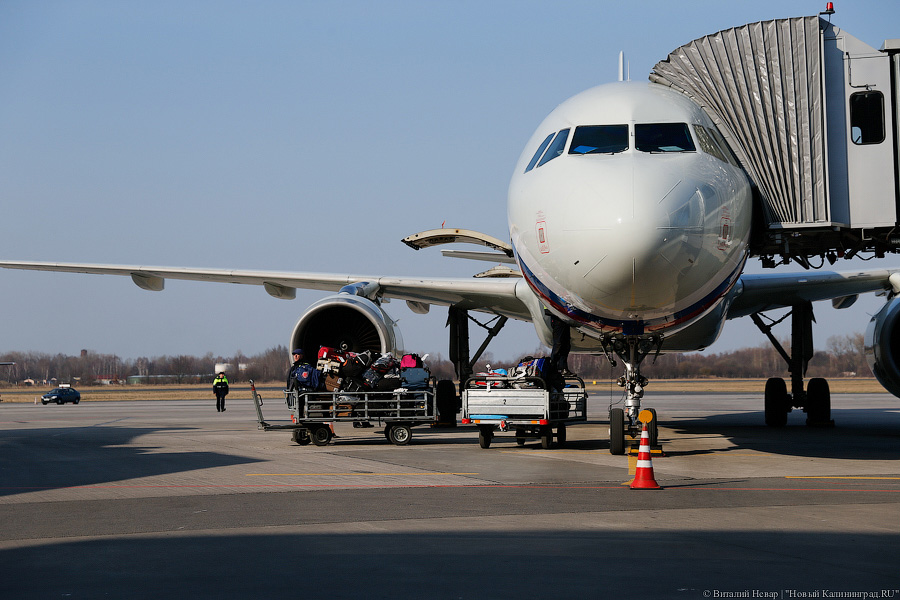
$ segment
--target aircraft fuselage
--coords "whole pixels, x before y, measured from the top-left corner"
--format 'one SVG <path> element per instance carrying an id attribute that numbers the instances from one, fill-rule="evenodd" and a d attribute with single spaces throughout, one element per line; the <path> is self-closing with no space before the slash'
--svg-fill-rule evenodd
<path id="1" fill-rule="evenodd" d="M 715 126 L 701 108 L 679 93 L 655 84 L 620 82 L 594 87 L 564 102 L 543 121 L 521 155 L 509 187 L 508 215 L 511 238 L 524 278 L 546 307 L 590 336 L 635 336 L 682 340 L 682 345 L 704 347 L 716 339 L 724 317 L 704 318 L 722 312 L 723 299 L 738 279 L 747 257 L 752 195 L 750 183 Z M 692 324 L 707 330 L 685 336 Z M 693 347 L 675 348 L 670 341 L 665 349 L 699 349 Z"/>

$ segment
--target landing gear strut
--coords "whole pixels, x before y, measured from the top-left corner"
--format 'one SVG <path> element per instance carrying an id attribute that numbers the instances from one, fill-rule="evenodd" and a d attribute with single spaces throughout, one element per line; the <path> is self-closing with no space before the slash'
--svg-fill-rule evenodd
<path id="1" fill-rule="evenodd" d="M 752 314 L 751 318 L 758 328 L 764 333 L 787 364 L 791 377 L 791 388 L 789 393 L 784 379 L 776 377 L 768 379 L 765 388 L 765 424 L 771 427 L 784 427 L 787 422 L 787 415 L 795 408 L 802 408 L 807 414 L 806 424 L 810 426 L 833 426 L 834 422 L 830 415 L 830 391 L 827 381 L 823 378 L 812 378 L 804 391 L 804 377 L 813 354 L 812 324 L 815 320 L 811 302 L 807 301 L 792 305 L 791 311 L 780 319 L 769 324 L 764 323 L 759 313 Z M 771 332 L 773 327 L 788 317 L 791 317 L 791 354 L 789 355 Z"/>
<path id="2" fill-rule="evenodd" d="M 447 393 L 449 388 L 445 387 L 437 400 L 439 417 L 438 422 L 446 426 L 456 426 L 456 414 L 460 411 L 461 405 L 460 398 L 466 382 L 472 375 L 475 364 L 487 347 L 491 340 L 498 335 L 509 319 L 505 316 L 497 316 L 491 321 L 492 325 L 479 322 L 470 316 L 467 310 L 452 306 L 448 309 L 448 318 L 447 325 L 450 331 L 449 357 L 454 366 L 459 383 L 459 391 L 451 396 Z M 487 335 L 481 346 L 476 350 L 474 358 L 470 356 L 468 324 L 470 320 L 486 330 Z M 444 381 L 438 382 L 440 392 Z"/>
<path id="3" fill-rule="evenodd" d="M 601 341 L 608 360 L 614 367 L 616 363 L 612 356 L 613 352 L 622 360 L 626 373 L 618 379 L 617 384 L 625 389 L 625 408 L 610 408 L 610 454 L 620 455 L 625 453 L 625 434 L 633 438 L 640 435 L 642 427 L 638 419 L 641 407 L 641 401 L 648 379 L 641 374 L 640 369 L 641 364 L 648 354 L 653 351 L 658 355 L 661 348 L 662 338 L 657 336 L 647 338 L 635 336 L 624 336 L 620 337 L 607 337 Z M 658 444 L 658 429 L 655 409 L 650 409 L 654 419 L 647 425 L 651 447 Z"/>

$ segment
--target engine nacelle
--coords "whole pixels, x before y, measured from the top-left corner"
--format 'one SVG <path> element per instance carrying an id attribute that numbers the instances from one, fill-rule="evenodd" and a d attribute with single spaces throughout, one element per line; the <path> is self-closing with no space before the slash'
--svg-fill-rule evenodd
<path id="1" fill-rule="evenodd" d="M 402 354 L 403 344 L 402 337 L 396 323 L 379 305 L 365 297 L 346 293 L 340 293 L 322 299 L 313 304 L 299 319 L 292 332 L 289 349 L 304 348 L 307 360 L 313 359 L 321 345 L 340 349 L 344 345 L 348 351 L 359 352 L 370 350 L 376 353 L 392 353 L 396 355 Z"/>
<path id="2" fill-rule="evenodd" d="M 890 301 L 871 319 L 866 331 L 864 340 L 867 361 L 875 377 L 884 388 L 896 396 L 900 397 L 900 297 Z"/>

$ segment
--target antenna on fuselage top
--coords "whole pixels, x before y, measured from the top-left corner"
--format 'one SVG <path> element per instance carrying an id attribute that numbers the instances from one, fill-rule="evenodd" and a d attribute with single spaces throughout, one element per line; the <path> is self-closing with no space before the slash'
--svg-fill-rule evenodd
<path id="1" fill-rule="evenodd" d="M 626 65 L 624 57 L 624 51 L 620 51 L 619 58 L 619 72 L 618 81 L 626 81 L 626 75 L 627 77 L 627 81 L 630 81 L 630 64 Z"/>

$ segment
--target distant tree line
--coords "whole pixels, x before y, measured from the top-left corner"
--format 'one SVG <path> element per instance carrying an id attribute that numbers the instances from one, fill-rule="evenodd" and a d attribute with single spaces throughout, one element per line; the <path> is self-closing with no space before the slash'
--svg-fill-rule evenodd
<path id="1" fill-rule="evenodd" d="M 282 381 L 289 365 L 288 349 L 283 346 L 277 346 L 257 355 L 248 357 L 239 352 L 231 357 L 214 356 L 211 352 L 201 357 L 182 355 L 123 359 L 117 356 L 84 350 L 77 356 L 31 352 L 8 352 L 0 355 L 0 361 L 17 363 L 11 366 L 0 367 L 0 381 L 20 386 L 29 380 L 40 386 L 53 381 L 83 385 L 112 382 L 125 383 L 130 376 L 140 376 L 140 383 L 203 383 L 212 381 L 217 364 L 230 364 L 228 379 L 233 382 L 245 382 L 251 379 L 262 382 Z M 652 379 L 723 378 L 764 378 L 774 376 L 787 376 L 787 364 L 770 344 L 721 353 L 664 354 L 654 358 L 651 353 L 642 364 L 643 373 Z M 862 333 L 828 338 L 825 350 L 817 351 L 810 363 L 807 377 L 866 377 L 871 375 L 866 362 Z M 621 367 L 612 368 L 603 356 L 573 354 L 569 359 L 569 367 L 585 379 L 614 379 L 620 375 Z M 485 371 L 489 363 L 492 368 L 512 368 L 526 355 L 549 356 L 549 350 L 540 348 L 508 360 L 496 359 L 488 352 L 475 364 L 475 372 Z M 433 375 L 439 379 L 455 379 L 453 364 L 439 353 L 429 355 L 426 361 Z M 783 341 L 782 345 L 790 351 L 789 341 Z"/>
<path id="2" fill-rule="evenodd" d="M 664 354 L 655 358 L 651 353 L 642 364 L 643 374 L 652 379 L 677 379 L 717 377 L 724 378 L 766 378 L 776 376 L 788 377 L 787 363 L 771 344 L 765 343 L 757 347 L 745 348 L 723 353 L 698 352 L 683 354 Z M 807 377 L 870 377 L 871 372 L 866 361 L 863 333 L 828 338 L 825 350 L 817 350 L 809 363 Z M 574 355 L 569 358 L 570 368 L 585 378 L 595 379 L 615 378 L 620 375 L 620 368 L 612 369 L 605 358 L 599 360 L 594 356 Z M 790 355 L 790 340 L 782 340 L 781 344 Z"/>

